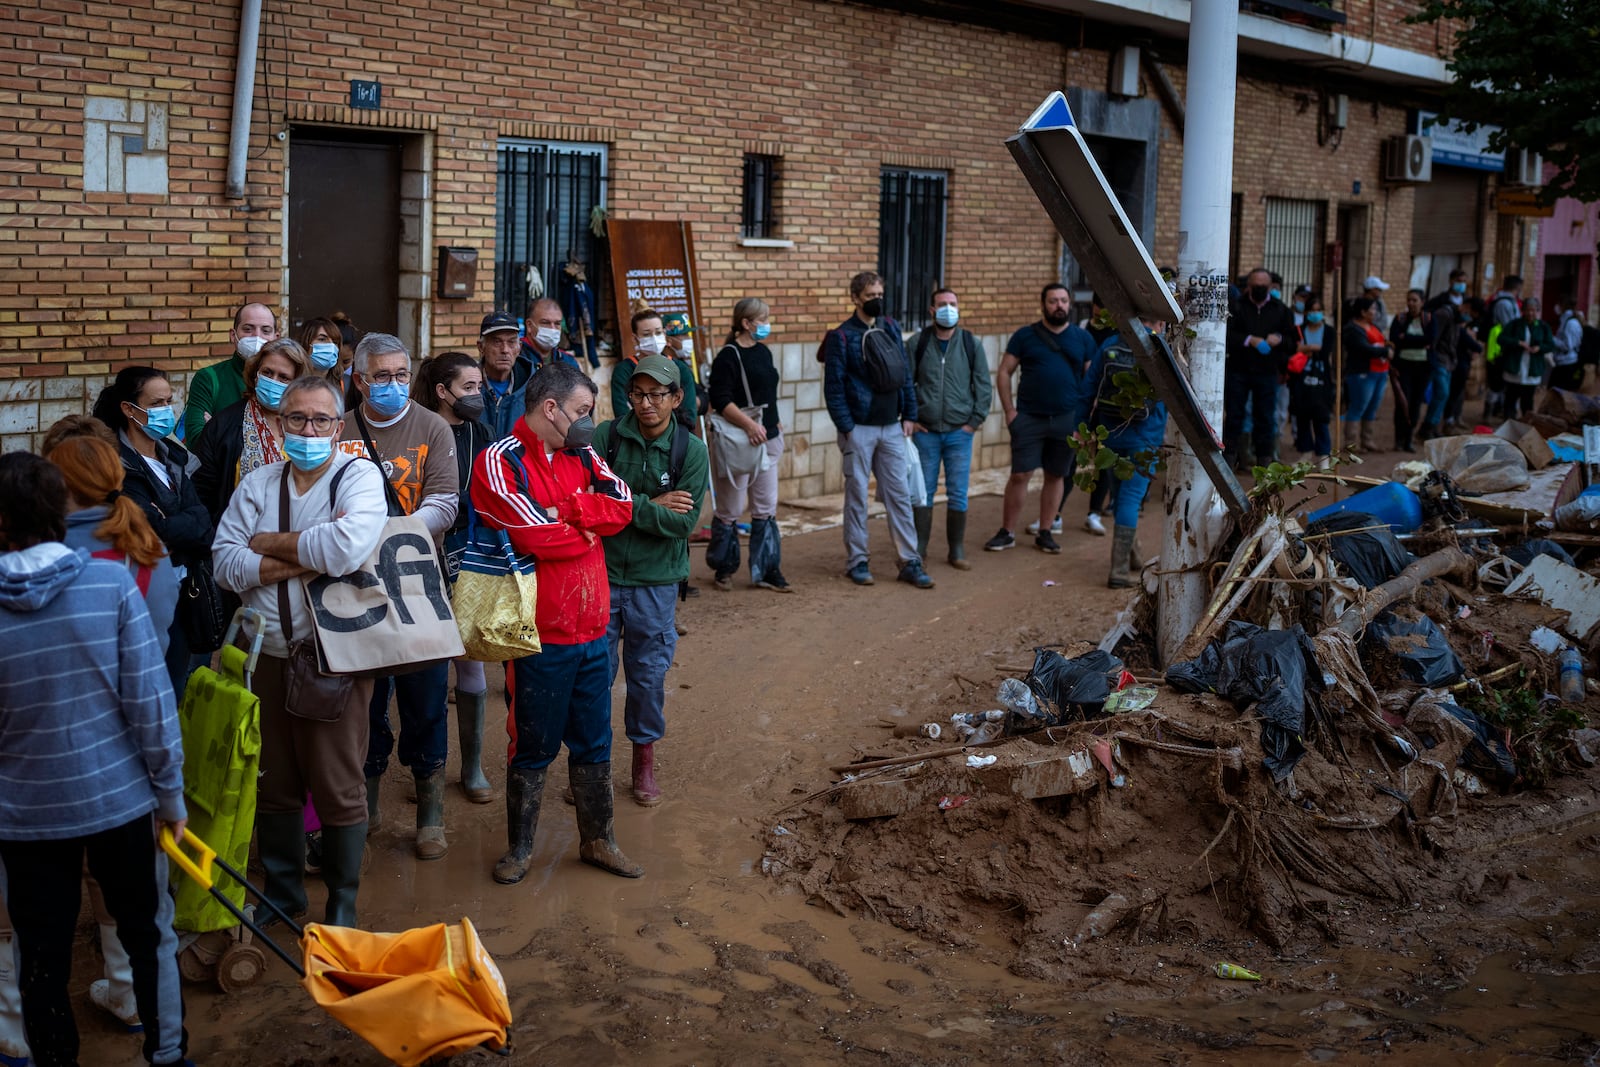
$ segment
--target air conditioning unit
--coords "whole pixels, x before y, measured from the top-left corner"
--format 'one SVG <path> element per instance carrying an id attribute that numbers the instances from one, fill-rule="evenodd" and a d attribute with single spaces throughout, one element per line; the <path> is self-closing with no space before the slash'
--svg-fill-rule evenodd
<path id="1" fill-rule="evenodd" d="M 1432 156 L 1432 138 L 1416 135 L 1401 135 L 1390 138 L 1386 143 L 1384 176 L 1387 181 L 1403 183 L 1418 183 L 1431 181 Z"/>
<path id="2" fill-rule="evenodd" d="M 1506 184 L 1517 186 L 1537 187 L 1542 185 L 1542 156 L 1538 153 L 1518 148 L 1508 148 L 1505 157 L 1504 180 Z"/>

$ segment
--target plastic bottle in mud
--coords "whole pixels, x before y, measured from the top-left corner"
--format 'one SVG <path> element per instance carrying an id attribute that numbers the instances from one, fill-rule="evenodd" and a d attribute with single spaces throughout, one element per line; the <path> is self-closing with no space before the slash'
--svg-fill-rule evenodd
<path id="1" fill-rule="evenodd" d="M 1581 655 L 1576 648 L 1569 646 L 1563 650 L 1558 659 L 1559 671 L 1559 692 L 1562 702 L 1571 704 L 1580 703 L 1585 699 L 1585 684 Z"/>

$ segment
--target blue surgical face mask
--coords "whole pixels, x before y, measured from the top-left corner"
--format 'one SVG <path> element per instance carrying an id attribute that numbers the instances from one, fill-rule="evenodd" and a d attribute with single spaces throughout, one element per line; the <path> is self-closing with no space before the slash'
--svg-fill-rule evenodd
<path id="1" fill-rule="evenodd" d="M 940 305 L 935 311 L 935 321 L 941 328 L 952 328 L 956 326 L 959 320 L 959 313 L 957 305 Z"/>
<path id="2" fill-rule="evenodd" d="M 1296 312 L 1305 312 L 1305 302 L 1302 300 L 1295 300 L 1293 303 L 1293 307 Z"/>
<path id="3" fill-rule="evenodd" d="M 285 434 L 284 452 L 295 467 L 303 471 L 310 471 L 318 468 L 331 457 L 333 449 L 333 438 Z"/>
<path id="4" fill-rule="evenodd" d="M 340 350 L 338 345 L 330 342 L 322 342 L 311 345 L 310 356 L 312 364 L 320 370 L 328 370 L 333 368 L 338 362 Z"/>
<path id="5" fill-rule="evenodd" d="M 1455 283 L 1450 286 L 1450 292 L 1457 294 L 1464 294 L 1466 290 L 1466 286 L 1465 283 Z"/>
<path id="6" fill-rule="evenodd" d="M 270 411 L 276 411 L 280 403 L 287 384 L 265 376 L 261 376 L 256 379 L 255 394 L 257 402 L 264 408 Z"/>
<path id="7" fill-rule="evenodd" d="M 1270 290 L 1270 297 L 1273 299 L 1281 299 L 1281 290 L 1275 287 Z"/>
<path id="8" fill-rule="evenodd" d="M 376 412 L 386 417 L 397 415 L 404 409 L 408 400 L 408 388 L 395 380 L 387 383 L 371 383 L 368 395 L 368 401 Z"/>
<path id="9" fill-rule="evenodd" d="M 1324 313 L 1320 311 L 1307 312 L 1305 318 L 1307 323 L 1314 325 L 1321 324 L 1324 320 Z"/>
<path id="10" fill-rule="evenodd" d="M 771 334 L 771 326 L 767 323 L 759 323 L 752 329 L 752 335 L 755 340 L 760 341 L 764 340 Z"/>
<path id="11" fill-rule="evenodd" d="M 153 440 L 162 440 L 172 433 L 176 425 L 176 414 L 172 406 L 169 404 L 148 409 L 138 408 L 147 418 L 141 429 Z"/>

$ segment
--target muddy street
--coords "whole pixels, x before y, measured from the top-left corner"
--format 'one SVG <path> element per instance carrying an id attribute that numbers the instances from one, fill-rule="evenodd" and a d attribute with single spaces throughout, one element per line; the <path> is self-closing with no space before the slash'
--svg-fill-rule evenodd
<path id="1" fill-rule="evenodd" d="M 504 802 L 473 807 L 453 787 L 446 804 L 451 853 L 436 864 L 413 860 L 404 781 L 392 771 L 359 905 L 364 927 L 396 930 L 469 915 L 505 974 L 514 1014 L 514 1063 L 770 1064 L 1183 1063 L 1385 1062 L 1414 1063 L 1600 1062 L 1600 818 L 1600 775 L 1567 775 L 1521 804 L 1534 814 L 1508 844 L 1484 843 L 1471 862 L 1482 870 L 1452 897 L 1381 906 L 1355 897 L 1339 903 L 1338 939 L 1274 952 L 1247 932 L 1186 928 L 1148 943 L 1109 945 L 1063 981 L 1024 977 L 1005 919 L 975 904 L 944 931 L 911 932 L 883 918 L 865 896 L 855 908 L 827 906 L 762 873 L 788 809 L 833 780 L 827 769 L 885 744 L 880 718 L 945 718 L 951 709 L 992 707 L 998 666 L 1029 661 L 1033 646 L 1099 639 L 1128 596 L 1104 588 L 1109 541 L 1081 531 L 1083 497 L 1071 497 L 1060 557 L 1037 553 L 1025 537 L 1008 553 L 976 553 L 970 573 L 931 563 L 938 587 L 928 593 L 894 582 L 883 522 L 871 527 L 878 585 L 860 590 L 844 578 L 839 531 L 819 530 L 786 541 L 784 570 L 799 591 L 790 597 L 740 587 L 720 594 L 695 570 L 702 594 L 681 609 L 686 628 L 669 681 L 668 738 L 658 747 L 664 803 L 645 810 L 618 793 L 617 842 L 648 874 L 630 882 L 581 865 L 560 761 L 546 794 L 533 873 L 518 887 L 495 886 L 487 873 L 504 846 Z M 233 995 L 187 986 L 192 1058 L 202 1064 L 368 1065 L 383 1062 L 362 1042 L 325 1017 L 276 961 L 258 986 Z M 85 1064 L 137 1064 L 137 1039 L 118 1034 L 81 1000 Z M 1138 879 L 1115 862 L 1115 841 L 1065 842 L 1098 859 L 1107 885 Z M 974 498 L 972 526 L 980 539 L 998 525 L 999 498 Z M 1262 983 L 1223 982 L 1210 971 L 1222 959 L 1262 972 Z M 84 986 L 98 961 L 83 949 L 74 985 Z M 626 760 L 619 685 L 615 709 L 619 763 Z M 458 1065 L 506 1062 L 481 1051 L 456 1058 Z M 920 857 L 935 879 L 947 856 Z M 320 884 L 309 878 L 313 914 L 320 914 Z M 929 556 L 943 559 L 937 532 Z"/>

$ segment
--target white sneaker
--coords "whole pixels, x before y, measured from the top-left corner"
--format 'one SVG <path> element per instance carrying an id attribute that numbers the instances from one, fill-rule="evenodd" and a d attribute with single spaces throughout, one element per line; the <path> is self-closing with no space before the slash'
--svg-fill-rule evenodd
<path id="1" fill-rule="evenodd" d="M 1039 531 L 1040 525 L 1038 521 L 1035 521 L 1028 524 L 1025 528 L 1025 532 L 1030 535 L 1037 535 Z"/>
<path id="2" fill-rule="evenodd" d="M 1050 528 L 1052 534 L 1060 534 L 1063 529 L 1063 521 L 1059 513 L 1053 520 Z M 1037 520 L 1028 524 L 1025 530 L 1030 535 L 1038 535 L 1040 528 L 1040 524 Z"/>
<path id="3" fill-rule="evenodd" d="M 1099 515 L 1095 513 L 1091 513 L 1087 515 L 1084 524 L 1084 528 L 1091 533 L 1100 536 L 1107 536 L 1107 531 Z"/>

